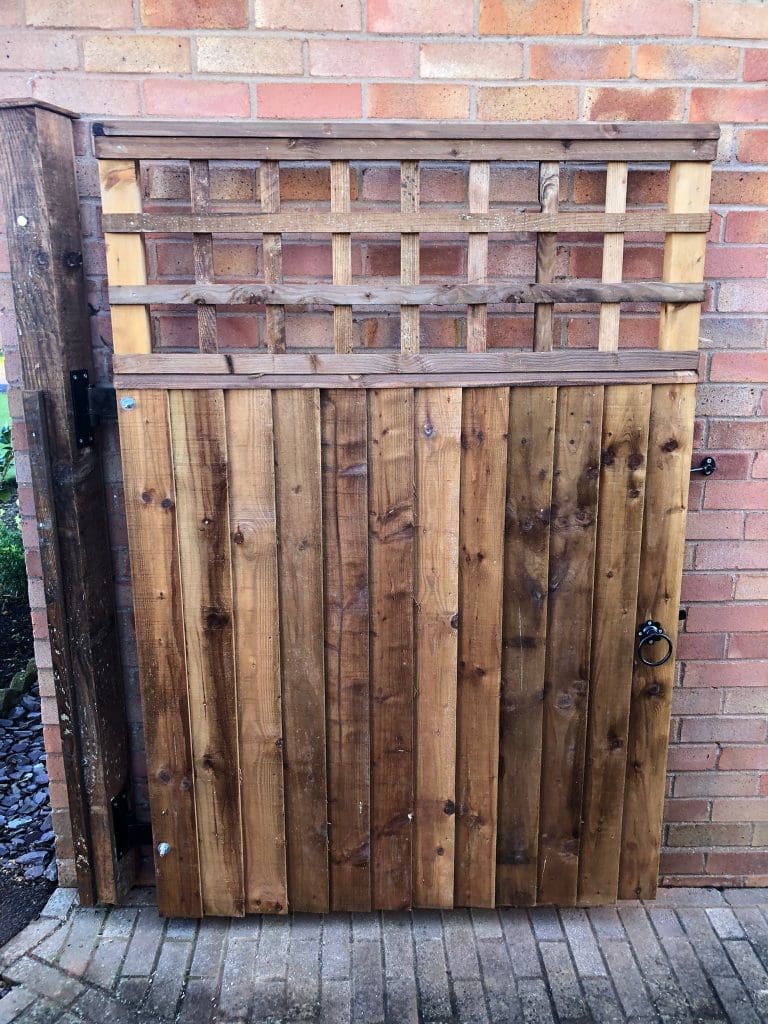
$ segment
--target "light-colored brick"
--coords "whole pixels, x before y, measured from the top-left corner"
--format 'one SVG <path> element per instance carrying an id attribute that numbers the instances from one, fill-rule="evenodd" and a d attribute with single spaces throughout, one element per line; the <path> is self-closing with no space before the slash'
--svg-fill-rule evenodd
<path id="1" fill-rule="evenodd" d="M 81 0 L 26 0 L 25 7 L 26 24 L 35 26 L 113 28 L 128 27 L 133 25 L 133 0 L 115 0 L 106 5 L 99 5 Z"/>
<path id="2" fill-rule="evenodd" d="M 359 117 L 361 113 L 361 86 L 354 84 L 286 83 L 258 84 L 256 90 L 256 104 L 258 117 L 264 118 L 306 119 L 317 118 L 350 118 Z"/>
<path id="3" fill-rule="evenodd" d="M 472 33 L 473 7 L 472 0 L 458 0 L 447 6 L 436 0 L 368 0 L 368 31 L 383 34 L 451 34 L 460 35 Z"/>
<path id="4" fill-rule="evenodd" d="M 768 96 L 764 87 L 755 86 L 742 88 L 732 87 L 718 87 L 696 88 L 692 90 L 690 106 L 690 117 L 692 121 L 724 121 L 742 123 L 765 122 L 768 118 Z"/>
<path id="5" fill-rule="evenodd" d="M 362 28 L 360 0 L 297 0 L 291 3 L 286 3 L 282 0 L 254 0 L 254 23 L 256 28 L 308 31 L 312 32 L 333 31 L 358 31 Z"/>
<path id="6" fill-rule="evenodd" d="M 248 20 L 247 0 L 207 0 L 203 3 L 189 3 L 185 0 L 141 0 L 140 7 L 142 24 L 152 27 L 167 28 L 213 29 L 218 28 L 245 28 Z"/>
<path id="7" fill-rule="evenodd" d="M 461 85 L 423 84 L 409 85 L 371 83 L 368 88 L 368 116 L 373 118 L 396 119 L 410 118 L 415 119 L 448 120 L 459 119 L 469 116 L 469 88 Z"/>
<path id="8" fill-rule="evenodd" d="M 503 43 L 427 43 L 422 45 L 420 51 L 420 73 L 422 78 L 512 79 L 521 77 L 523 65 L 523 47 L 517 42 Z"/>
<path id="9" fill-rule="evenodd" d="M 40 76 L 32 82 L 32 94 L 34 98 L 44 100 L 82 114 L 132 116 L 137 116 L 141 111 L 140 86 L 135 79 L 89 75 L 60 75 L 53 76 Z"/>
<path id="10" fill-rule="evenodd" d="M 136 72 L 145 73 L 184 72 L 190 70 L 190 58 L 189 41 L 183 38 L 167 36 L 129 35 L 111 36 L 99 35 L 87 38 L 83 41 L 84 63 L 86 71 L 101 72 Z"/>
<path id="11" fill-rule="evenodd" d="M 196 60 L 198 72 L 215 74 L 286 75 L 301 75 L 303 66 L 301 41 L 277 38 L 256 38 L 224 36 L 199 36 L 196 41 Z"/>
<path id="12" fill-rule="evenodd" d="M 559 120 L 576 119 L 578 111 L 578 89 L 567 86 L 527 86 L 522 85 L 509 87 L 487 87 L 478 89 L 478 116 L 480 120 L 494 121 Z"/>
<path id="13" fill-rule="evenodd" d="M 588 32 L 595 35 L 624 36 L 648 36 L 689 35 L 692 25 L 692 0 L 626 0 L 618 5 L 611 0 L 589 0 Z"/>
<path id="14" fill-rule="evenodd" d="M 0 70 L 23 70 L 33 68 L 37 71 L 78 69 L 79 63 L 78 50 L 75 36 L 69 33 L 40 31 L 32 33 L 28 32 L 9 33 L 0 37 Z"/>
<path id="15" fill-rule="evenodd" d="M 621 79 L 629 77 L 631 68 L 631 48 L 624 44 L 612 44 L 536 43 L 529 46 L 529 74 L 532 79 L 549 79 L 561 81 L 591 81 L 605 79 Z"/>
<path id="16" fill-rule="evenodd" d="M 308 46 L 310 75 L 321 77 L 349 78 L 353 77 L 396 78 L 410 78 L 415 74 L 417 48 L 414 43 L 391 40 L 367 40 L 363 41 L 322 39 L 309 39 Z"/>
<path id="17" fill-rule="evenodd" d="M 763 3 L 747 2 L 743 0 L 701 0 L 699 12 L 698 34 L 703 37 L 713 37 L 743 39 L 768 39 L 768 9 Z"/>
<path id="18" fill-rule="evenodd" d="M 649 44 L 638 45 L 636 59 L 636 75 L 640 79 L 692 80 L 698 83 L 708 80 L 731 80 L 738 77 L 739 61 L 740 54 L 738 48 L 733 46 L 701 45 L 696 46 Z"/>
<path id="19" fill-rule="evenodd" d="M 144 95 L 147 113 L 154 116 L 189 118 L 201 117 L 218 118 L 248 117 L 250 113 L 250 98 L 248 86 L 244 83 L 158 79 L 147 79 L 144 84 Z"/>
<path id="20" fill-rule="evenodd" d="M 480 0 L 480 34 L 520 36 L 544 34 L 549 35 L 582 34 L 583 0 L 557 0 L 556 4 L 548 0 Z"/>

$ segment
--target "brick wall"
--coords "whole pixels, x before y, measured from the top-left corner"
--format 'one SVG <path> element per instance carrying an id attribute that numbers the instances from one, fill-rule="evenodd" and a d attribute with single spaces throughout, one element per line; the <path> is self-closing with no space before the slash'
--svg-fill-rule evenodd
<path id="1" fill-rule="evenodd" d="M 714 220 L 707 262 L 710 283 L 702 325 L 704 383 L 700 389 L 696 450 L 716 455 L 718 474 L 692 483 L 684 596 L 690 614 L 680 641 L 680 677 L 675 699 L 662 873 L 672 883 L 768 884 L 768 352 L 765 347 L 768 300 L 768 3 L 725 0 L 387 0 L 144 0 L 109 0 L 8 0 L 0 5 L 0 96 L 31 95 L 83 112 L 76 133 L 95 354 L 100 374 L 108 370 L 110 331 L 103 290 L 103 254 L 98 229 L 96 170 L 89 146 L 88 118 L 105 115 L 186 118 L 241 118 L 616 119 L 718 120 L 724 130 L 713 185 Z M 54 801 L 64 878 L 72 877 L 52 690 L 23 424 L 17 422 L 18 466 Z M 135 766 L 139 780 L 144 771 L 116 437 L 107 429 L 102 446 L 108 483 Z M 11 383 L 20 380 L 6 254 L 0 246 L 2 332 Z M 585 171 L 568 179 L 569 198 L 578 203 L 600 198 L 601 178 Z M 658 274 L 658 253 L 628 246 L 627 273 L 639 277 Z M 562 340 L 584 344 L 594 336 L 594 320 L 573 315 L 561 321 Z M 296 197 L 314 198 L 319 179 L 311 169 L 295 176 Z M 584 272 L 594 258 L 588 247 L 568 253 L 564 271 Z M 628 319 L 627 341 L 653 343 L 648 321 Z M 653 201 L 662 201 L 653 173 L 637 178 L 635 187 Z M 435 273 L 452 273 L 453 255 L 435 256 Z M 386 187 L 373 177 L 359 187 Z M 513 187 L 528 189 L 523 175 Z"/>

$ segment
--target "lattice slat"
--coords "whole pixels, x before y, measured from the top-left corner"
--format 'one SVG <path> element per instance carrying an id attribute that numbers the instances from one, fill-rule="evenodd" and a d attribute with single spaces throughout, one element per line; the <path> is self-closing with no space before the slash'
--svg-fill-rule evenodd
<path id="1" fill-rule="evenodd" d="M 420 169 L 418 161 L 402 161 L 400 167 L 401 205 L 401 213 L 417 213 L 420 205 Z M 418 233 L 402 233 L 401 238 L 401 285 L 415 285 L 419 283 L 420 269 L 420 239 Z M 401 305 L 401 351 L 405 353 L 413 353 L 418 351 L 420 346 L 420 310 L 418 305 Z"/>
<path id="2" fill-rule="evenodd" d="M 193 214 L 207 214 L 210 208 L 210 176 L 208 160 L 191 160 L 189 164 L 191 208 Z M 195 277 L 196 283 L 203 284 L 214 283 L 213 241 L 211 233 L 195 233 L 193 237 L 193 253 Z M 199 305 L 197 311 L 200 352 L 214 352 L 218 351 L 216 308 L 210 305 Z"/>
<path id="3" fill-rule="evenodd" d="M 539 197 L 542 213 L 552 215 L 557 213 L 559 198 L 559 181 L 560 169 L 558 163 L 544 161 L 539 164 Z M 547 232 L 538 234 L 536 260 L 536 283 L 548 284 L 554 280 L 557 248 L 556 233 Z M 554 310 L 552 304 L 537 304 L 534 316 L 534 351 L 550 351 L 553 347 Z"/>
<path id="4" fill-rule="evenodd" d="M 606 212 L 622 214 L 626 211 L 627 184 L 627 163 L 611 161 L 607 165 L 606 188 Z M 619 283 L 622 279 L 623 265 L 624 235 L 620 233 L 609 233 L 604 236 L 603 247 L 602 279 L 604 283 Z M 603 303 L 600 308 L 600 315 L 598 349 L 605 351 L 617 351 L 619 342 L 620 316 L 621 309 L 619 303 Z"/>
<path id="5" fill-rule="evenodd" d="M 350 171 L 348 161 L 334 160 L 331 164 L 331 212 L 348 214 L 350 210 Z M 332 238 L 332 261 L 333 283 L 340 285 L 352 285 L 351 251 L 351 236 L 347 233 L 333 233 Z M 336 306 L 334 310 L 334 345 L 336 353 L 351 352 L 353 347 L 352 326 L 352 306 Z"/>
<path id="6" fill-rule="evenodd" d="M 265 160 L 260 163 L 260 192 L 261 208 L 264 213 L 277 213 L 280 208 L 280 179 L 278 162 Z M 278 233 L 264 233 L 263 238 L 264 279 L 266 284 L 278 284 L 282 282 L 282 236 Z M 265 343 L 268 351 L 277 353 L 285 351 L 285 312 L 283 306 L 267 306 L 265 313 Z"/>
<path id="7" fill-rule="evenodd" d="M 490 165 L 487 161 L 470 163 L 469 172 L 469 208 L 471 213 L 487 213 L 489 208 Z M 467 270 L 467 279 L 469 283 L 485 283 L 487 279 L 488 261 L 488 233 L 470 233 L 468 237 Z M 467 350 L 475 352 L 484 351 L 487 344 L 487 308 L 485 304 L 477 304 L 468 306 L 467 317 Z"/>

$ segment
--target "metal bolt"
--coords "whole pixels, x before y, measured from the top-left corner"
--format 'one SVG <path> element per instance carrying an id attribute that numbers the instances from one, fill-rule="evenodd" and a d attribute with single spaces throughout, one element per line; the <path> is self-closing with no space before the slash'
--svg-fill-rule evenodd
<path id="1" fill-rule="evenodd" d="M 23 215 L 19 215 L 16 219 L 17 225 L 23 227 L 27 225 L 28 221 L 27 217 Z"/>
<path id="2" fill-rule="evenodd" d="M 128 411 L 134 409 L 136 406 L 136 399 L 131 396 L 126 396 L 120 399 L 120 404 L 122 409 Z"/>
<path id="3" fill-rule="evenodd" d="M 158 844 L 157 851 L 160 858 L 164 858 L 169 854 L 171 850 L 171 846 L 166 842 L 162 842 Z"/>

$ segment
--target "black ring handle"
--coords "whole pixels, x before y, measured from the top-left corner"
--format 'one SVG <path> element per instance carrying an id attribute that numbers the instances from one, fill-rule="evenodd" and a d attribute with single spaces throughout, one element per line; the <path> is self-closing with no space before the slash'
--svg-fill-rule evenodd
<path id="1" fill-rule="evenodd" d="M 636 650 L 640 662 L 649 667 L 659 667 L 665 664 L 671 658 L 673 650 L 672 641 L 659 623 L 649 619 L 637 631 L 638 640 Z M 653 646 L 657 641 L 666 641 L 667 648 L 663 656 L 656 660 L 650 660 L 645 656 L 644 648 Z"/>

